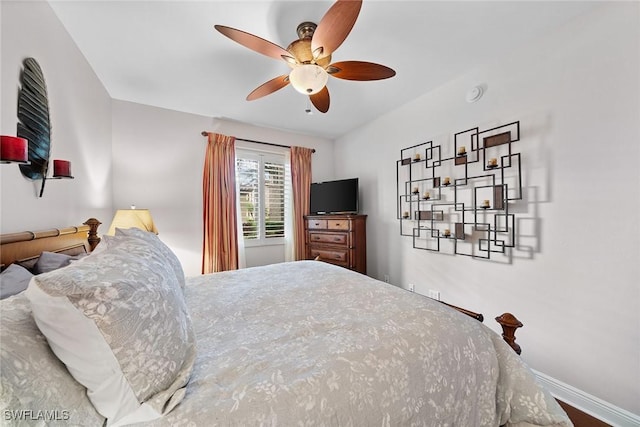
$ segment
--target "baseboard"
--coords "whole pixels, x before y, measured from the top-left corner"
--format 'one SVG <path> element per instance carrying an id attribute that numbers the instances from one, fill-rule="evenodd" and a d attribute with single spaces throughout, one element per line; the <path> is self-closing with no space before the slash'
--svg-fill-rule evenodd
<path id="1" fill-rule="evenodd" d="M 569 385 L 561 382 L 540 372 L 533 370 L 539 382 L 545 386 L 552 394 L 555 397 L 586 413 L 615 427 L 636 427 L 640 426 L 640 416 L 618 407 Z"/>

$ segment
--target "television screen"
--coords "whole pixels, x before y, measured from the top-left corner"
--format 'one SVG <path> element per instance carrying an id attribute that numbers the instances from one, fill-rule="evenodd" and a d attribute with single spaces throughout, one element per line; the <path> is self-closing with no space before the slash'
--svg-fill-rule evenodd
<path id="1" fill-rule="evenodd" d="M 347 179 L 314 183 L 311 184 L 310 198 L 310 211 L 312 214 L 337 213 L 358 213 L 358 178 Z"/>

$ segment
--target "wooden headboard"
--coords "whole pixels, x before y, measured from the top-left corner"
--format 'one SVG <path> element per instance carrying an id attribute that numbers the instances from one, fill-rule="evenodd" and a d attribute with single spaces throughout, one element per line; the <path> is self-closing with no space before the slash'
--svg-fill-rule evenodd
<path id="1" fill-rule="evenodd" d="M 93 250 L 100 240 L 96 233 L 101 222 L 94 218 L 89 218 L 83 225 L 57 229 L 52 229 L 37 231 L 27 231 L 0 235 L 0 263 L 2 269 L 15 262 L 23 264 L 36 261 L 40 254 L 45 251 L 76 255 L 82 253 L 88 253 Z"/>

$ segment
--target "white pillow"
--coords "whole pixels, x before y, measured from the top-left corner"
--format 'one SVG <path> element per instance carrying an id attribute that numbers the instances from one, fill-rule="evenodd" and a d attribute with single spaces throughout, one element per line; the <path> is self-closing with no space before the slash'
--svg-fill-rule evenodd
<path id="1" fill-rule="evenodd" d="M 162 253 L 166 260 L 172 268 L 179 282 L 181 288 L 184 292 L 185 284 L 185 277 L 183 269 L 180 262 L 177 257 L 165 243 L 161 241 L 159 237 L 154 233 L 135 228 L 130 228 L 126 229 L 116 228 L 115 232 L 115 236 L 120 236 L 135 237 L 143 240 Z"/>
<path id="2" fill-rule="evenodd" d="M 33 275 L 32 273 L 25 268 L 17 264 L 13 263 L 8 266 L 0 275 L 0 299 L 3 299 L 13 295 L 17 294 L 26 290 Z"/>
<path id="3" fill-rule="evenodd" d="M 45 338 L 38 329 L 32 315 L 30 304 L 25 295 L 21 294 L 13 298 L 0 301 L 0 342 L 2 343 L 0 353 L 0 401 L 1 425 L 28 425 L 28 421 L 10 420 L 12 411 L 26 413 L 31 410 L 34 416 L 45 411 L 53 412 L 58 421 L 49 421 L 46 426 L 64 426 L 68 425 L 103 426 L 104 418 L 98 414 L 88 398 L 85 387 L 77 382 L 69 373 L 65 366 L 51 350 Z M 44 425 L 44 421 L 37 422 L 34 417 L 30 425 Z"/>
<path id="4" fill-rule="evenodd" d="M 107 418 L 107 426 L 116 426 L 155 419 L 167 413 L 181 401 L 195 361 L 195 340 L 183 293 L 176 277 L 161 251 L 138 238 L 120 237 L 109 242 L 102 250 L 64 268 L 34 277 L 25 294 L 30 299 L 36 324 L 47 339 L 52 350 L 67 367 L 74 378 L 86 387 L 88 396 L 97 411 Z"/>

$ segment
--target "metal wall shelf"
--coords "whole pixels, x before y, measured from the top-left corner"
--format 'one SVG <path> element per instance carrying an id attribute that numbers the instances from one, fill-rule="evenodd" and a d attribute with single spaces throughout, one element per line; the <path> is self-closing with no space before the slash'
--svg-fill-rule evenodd
<path id="1" fill-rule="evenodd" d="M 396 160 L 397 192 L 397 218 L 400 223 L 400 235 L 413 238 L 413 248 L 485 259 L 490 259 L 492 253 L 505 253 L 507 249 L 515 247 L 515 215 L 509 211 L 510 203 L 522 199 L 521 154 L 513 151 L 513 144 L 520 140 L 520 122 L 518 121 L 480 131 L 478 127 L 454 134 L 452 154 L 444 147 L 431 141 L 401 149 L 400 160 Z"/>

